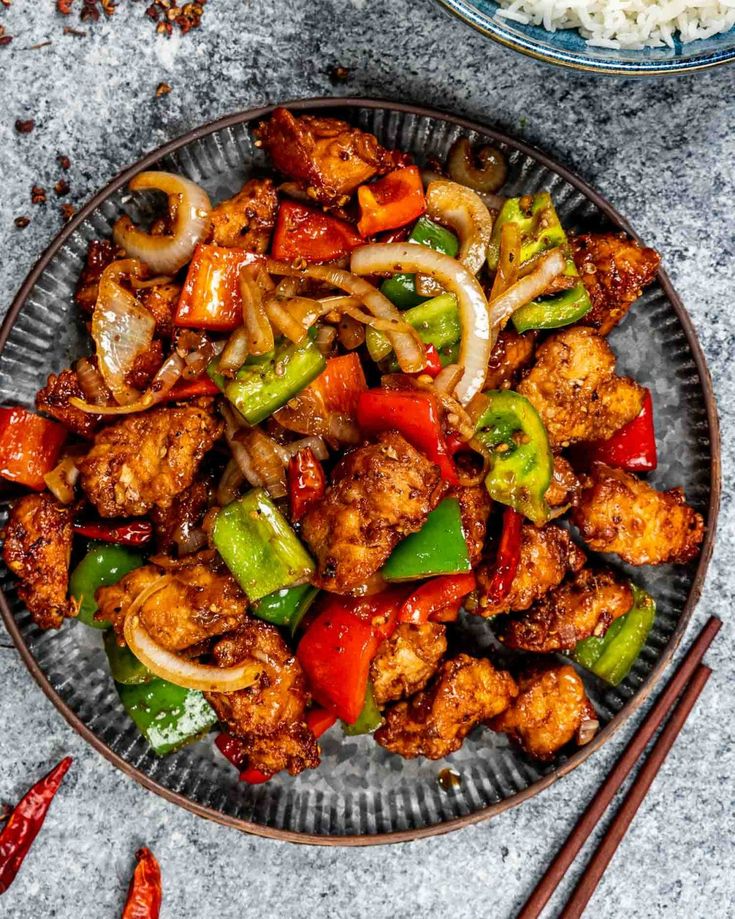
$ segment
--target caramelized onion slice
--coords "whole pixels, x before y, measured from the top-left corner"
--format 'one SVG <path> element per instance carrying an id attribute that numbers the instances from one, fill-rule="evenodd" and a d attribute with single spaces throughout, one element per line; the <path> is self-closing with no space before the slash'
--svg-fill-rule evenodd
<path id="1" fill-rule="evenodd" d="M 129 184 L 130 191 L 150 189 L 162 191 L 168 196 L 170 209 L 174 214 L 172 235 L 154 236 L 134 225 L 130 217 L 124 214 L 114 225 L 113 237 L 116 244 L 124 248 L 129 255 L 144 262 L 155 274 L 173 275 L 190 260 L 197 244 L 207 236 L 210 226 L 211 203 L 207 194 L 199 185 L 181 176 L 161 171 L 145 171 L 134 177 Z"/>
<path id="2" fill-rule="evenodd" d="M 490 302 L 490 320 L 491 330 L 496 338 L 499 330 L 515 311 L 545 293 L 550 284 L 565 270 L 566 261 L 562 248 L 555 248 L 544 254 L 538 261 L 533 271 L 519 279 L 500 295 Z"/>

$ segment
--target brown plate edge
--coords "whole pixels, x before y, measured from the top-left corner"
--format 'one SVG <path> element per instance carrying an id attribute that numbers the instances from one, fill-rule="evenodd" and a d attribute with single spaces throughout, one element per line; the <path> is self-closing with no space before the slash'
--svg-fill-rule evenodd
<path id="1" fill-rule="evenodd" d="M 461 817 L 424 827 L 371 835 L 316 835 L 271 828 L 224 814 L 216 809 L 203 806 L 158 783 L 120 757 L 87 727 L 54 690 L 24 641 L 4 594 L 0 590 L 0 615 L 29 672 L 72 728 L 113 765 L 142 785 L 170 802 L 217 823 L 263 837 L 302 844 L 329 846 L 363 846 L 405 842 L 443 834 L 485 820 L 528 800 L 577 767 L 614 735 L 631 716 L 641 708 L 666 669 L 683 637 L 701 593 L 714 546 L 721 491 L 721 446 L 718 415 L 711 377 L 691 319 L 663 269 L 658 270 L 658 279 L 682 326 L 698 372 L 705 399 L 711 451 L 710 471 L 711 481 L 704 542 L 690 591 L 677 626 L 661 657 L 637 692 L 594 739 L 560 766 L 522 791 L 502 801 Z M 165 156 L 198 139 L 219 130 L 265 117 L 279 105 L 274 104 L 229 115 L 194 129 L 146 154 L 134 164 L 121 172 L 88 201 L 54 239 L 27 276 L 13 300 L 0 329 L 0 352 L 4 347 L 11 329 L 32 288 L 53 257 L 80 224 L 112 193 L 128 182 L 130 178 Z M 293 110 L 341 108 L 391 109 L 422 117 L 439 118 L 493 138 L 535 159 L 563 178 L 590 199 L 610 220 L 639 241 L 638 235 L 610 203 L 573 172 L 534 147 L 494 129 L 465 118 L 435 109 L 396 102 L 355 97 L 319 97 L 279 103 Z"/>

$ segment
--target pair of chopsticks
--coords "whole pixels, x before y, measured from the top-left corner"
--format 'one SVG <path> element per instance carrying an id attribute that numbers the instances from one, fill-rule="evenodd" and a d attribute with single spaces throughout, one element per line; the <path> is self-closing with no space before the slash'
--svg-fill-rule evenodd
<path id="1" fill-rule="evenodd" d="M 666 722 L 659 736 L 636 776 L 623 802 L 614 817 L 565 906 L 559 915 L 559 919 L 577 919 L 581 916 L 666 757 L 687 719 L 712 672 L 710 668 L 700 662 L 723 623 L 717 618 L 711 617 L 697 637 L 613 768 L 602 784 L 547 870 L 518 914 L 516 919 L 537 919 L 576 857 L 607 809 L 613 798 L 660 726 Z M 667 721 L 666 715 L 677 702 Z"/>

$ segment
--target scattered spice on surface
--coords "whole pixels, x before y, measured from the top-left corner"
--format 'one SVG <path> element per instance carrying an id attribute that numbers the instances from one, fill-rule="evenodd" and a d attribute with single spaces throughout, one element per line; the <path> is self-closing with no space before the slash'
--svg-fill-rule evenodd
<path id="1" fill-rule="evenodd" d="M 32 132 L 35 126 L 35 122 L 34 119 L 16 119 L 15 124 L 15 129 L 18 134 L 28 134 Z"/>
<path id="2" fill-rule="evenodd" d="M 36 205 L 40 204 L 44 204 L 46 201 L 46 192 L 44 188 L 37 185 L 33 185 L 31 191 L 31 202 Z"/>
<path id="3" fill-rule="evenodd" d="M 157 98 L 159 97 L 167 95 L 172 92 L 172 88 L 170 84 L 165 82 L 158 83 L 155 94 Z"/>
<path id="4" fill-rule="evenodd" d="M 14 221 L 15 226 L 19 229 L 25 229 L 31 222 L 28 216 L 23 215 L 15 218 Z"/>
<path id="5" fill-rule="evenodd" d="M 52 45 L 51 39 L 46 41 L 42 42 L 29 46 L 29 50 L 36 50 Z"/>
<path id="6" fill-rule="evenodd" d="M 348 68 L 341 65 L 332 65 L 327 71 L 330 82 L 334 85 L 347 82 L 351 75 L 350 71 Z"/>
<path id="7" fill-rule="evenodd" d="M 69 26 L 65 26 L 63 30 L 63 34 L 78 37 L 84 37 L 88 34 L 86 31 L 80 30 Z"/>
<path id="8" fill-rule="evenodd" d="M 57 196 L 61 197 L 69 193 L 70 189 L 69 182 L 65 179 L 62 178 L 57 181 L 54 186 L 54 191 Z"/>
<path id="9" fill-rule="evenodd" d="M 64 203 L 60 208 L 63 219 L 67 222 L 75 215 L 76 211 L 75 207 L 69 203 Z"/>
<path id="10" fill-rule="evenodd" d="M 57 154 L 56 158 L 58 163 L 63 170 L 68 170 L 71 165 L 71 161 L 69 157 L 65 155 L 61 154 Z"/>
<path id="11" fill-rule="evenodd" d="M 4 26 L 0 26 L 0 47 L 9 45 L 12 41 L 13 37 L 7 34 Z"/>
<path id="12" fill-rule="evenodd" d="M 177 27 L 183 35 L 195 28 L 199 27 L 207 0 L 197 0 L 197 2 L 179 2 L 179 0 L 152 0 L 144 10 L 144 14 L 156 23 L 156 32 L 170 36 Z M 115 13 L 118 4 L 115 0 L 80 0 L 79 13 L 81 21 L 98 22 L 103 12 L 107 18 Z M 72 14 L 75 8 L 76 0 L 56 0 L 57 11 L 62 15 L 67 16 Z M 77 31 L 64 29 L 65 34 L 84 34 Z"/>

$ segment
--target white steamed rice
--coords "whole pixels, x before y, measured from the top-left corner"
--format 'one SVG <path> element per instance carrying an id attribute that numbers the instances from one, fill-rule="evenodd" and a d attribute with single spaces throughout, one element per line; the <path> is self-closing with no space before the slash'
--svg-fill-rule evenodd
<path id="1" fill-rule="evenodd" d="M 685 43 L 728 31 L 735 26 L 735 0 L 701 0 L 692 3 L 682 0 L 565 0 L 498 0 L 502 8 L 498 10 L 497 15 L 519 23 L 540 25 L 550 31 L 577 27 L 590 45 L 616 49 L 640 49 L 646 47 L 674 46 L 674 37 Z"/>

